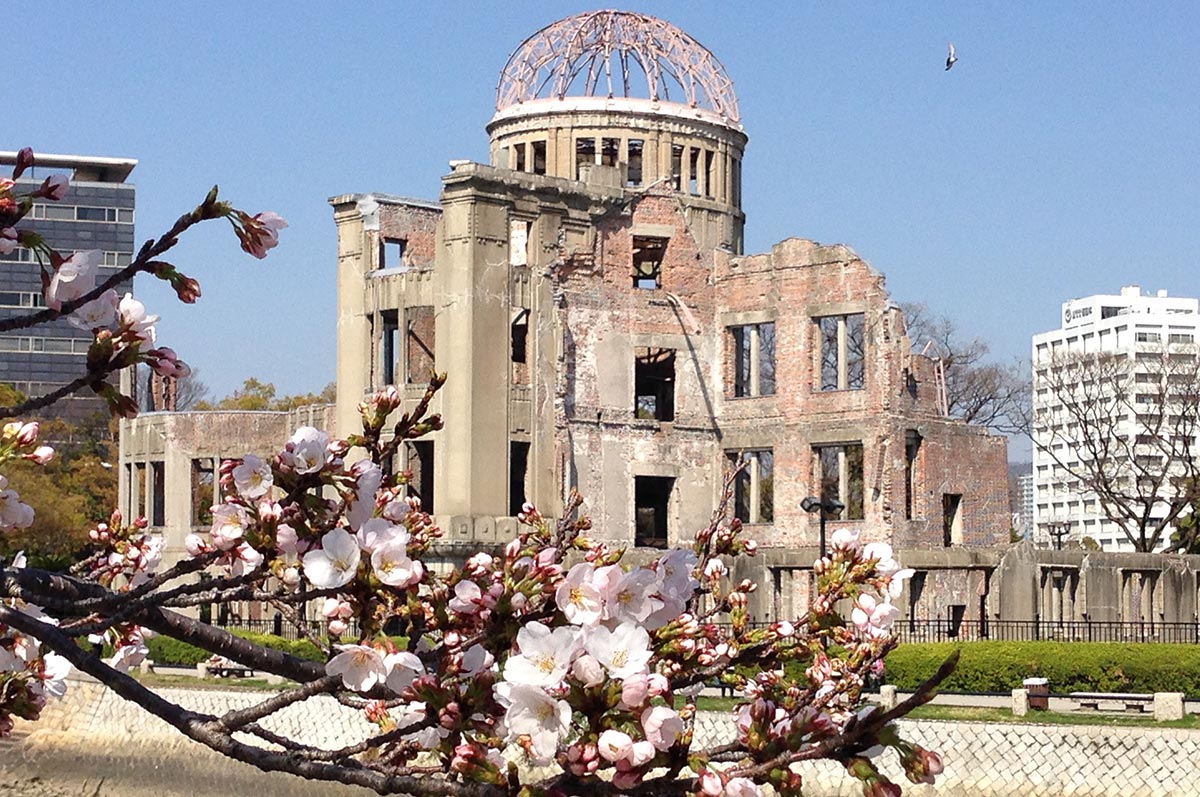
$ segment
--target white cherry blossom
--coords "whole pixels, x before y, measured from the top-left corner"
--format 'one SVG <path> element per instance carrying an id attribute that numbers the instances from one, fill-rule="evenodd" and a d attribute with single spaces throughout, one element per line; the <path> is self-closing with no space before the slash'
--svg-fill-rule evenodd
<path id="1" fill-rule="evenodd" d="M 425 674 L 425 667 L 416 655 L 407 651 L 399 651 L 388 655 L 383 659 L 387 669 L 386 686 L 394 692 L 399 693 L 406 689 L 416 678 Z"/>
<path id="2" fill-rule="evenodd" d="M 273 476 L 270 465 L 254 454 L 247 454 L 239 465 L 233 469 L 232 474 L 236 488 L 243 498 L 251 499 L 263 496 L 270 490 L 273 484 Z"/>
<path id="3" fill-rule="evenodd" d="M 594 656 L 605 668 L 612 677 L 624 678 L 646 672 L 651 654 L 649 634 L 646 629 L 631 622 L 624 622 L 611 631 L 602 625 L 585 630 L 584 645 L 588 653 Z"/>
<path id="4" fill-rule="evenodd" d="M 284 453 L 282 457 L 298 474 L 314 473 L 322 469 L 328 461 L 328 453 L 327 449 L 331 439 L 327 433 L 310 426 L 303 426 L 298 428 L 289 441 L 291 450 Z"/>
<path id="5" fill-rule="evenodd" d="M 377 685 L 386 681 L 388 673 L 383 656 L 375 648 L 363 645 L 336 645 L 340 652 L 328 661 L 325 668 L 328 675 L 341 675 L 344 687 L 357 692 L 368 692 Z"/>
<path id="6" fill-rule="evenodd" d="M 108 328 L 115 322 L 117 315 L 119 300 L 117 292 L 110 289 L 94 299 L 78 307 L 68 318 L 69 323 L 78 328 L 88 331 L 101 328 Z"/>
<path id="7" fill-rule="evenodd" d="M 494 687 L 497 699 L 507 710 L 504 718 L 508 733 L 508 741 L 514 742 L 521 736 L 529 736 L 534 759 L 538 762 L 548 761 L 554 757 L 559 743 L 570 729 L 571 707 L 565 700 L 557 700 L 536 686 L 499 681 Z"/>
<path id="8" fill-rule="evenodd" d="M 627 622 L 642 623 L 653 613 L 663 607 L 663 602 L 652 596 L 660 589 L 660 580 L 658 574 L 646 568 L 635 568 L 617 578 L 610 580 L 604 593 L 604 619 L 612 624 Z"/>
<path id="9" fill-rule="evenodd" d="M 388 543 L 398 541 L 406 547 L 411 540 L 411 535 L 407 528 L 381 517 L 368 519 L 359 527 L 355 534 L 358 543 L 365 552 L 372 553 L 376 548 Z"/>
<path id="10" fill-rule="evenodd" d="M 155 326 L 160 316 L 148 314 L 143 303 L 133 297 L 131 293 L 126 293 L 119 303 L 118 311 L 120 326 L 128 329 L 142 342 L 148 345 L 153 345 L 156 339 Z"/>
<path id="11" fill-rule="evenodd" d="M 8 488 L 8 480 L 0 474 L 0 529 L 27 528 L 34 522 L 34 512 L 33 508 L 19 500 L 19 495 L 15 490 Z"/>
<path id="12" fill-rule="evenodd" d="M 504 666 L 504 679 L 512 683 L 543 687 L 556 685 L 563 680 L 569 670 L 572 659 L 580 646 L 579 629 L 572 627 L 559 627 L 552 631 L 545 624 L 534 621 L 518 630 L 516 642 L 520 653 L 509 657 Z"/>
<path id="13" fill-rule="evenodd" d="M 212 526 L 210 532 L 210 539 L 217 548 L 223 551 L 231 550 L 240 544 L 245 531 L 250 524 L 250 518 L 242 507 L 231 504 L 220 504 L 212 508 Z"/>
<path id="14" fill-rule="evenodd" d="M 353 537 L 342 528 L 336 528 L 324 534 L 321 540 L 321 547 L 308 552 L 303 558 L 304 574 L 313 585 L 320 589 L 341 587 L 355 578 L 361 555 L 359 546 Z"/>
<path id="15" fill-rule="evenodd" d="M 101 261 L 101 250 L 87 250 L 74 253 L 62 262 L 51 278 L 45 293 L 45 303 L 48 308 L 58 311 L 63 304 L 76 300 L 96 287 L 97 269 Z"/>
<path id="16" fill-rule="evenodd" d="M 884 636 L 890 633 L 890 629 L 895 620 L 899 615 L 899 610 L 890 603 L 876 601 L 874 597 L 865 593 L 858 595 L 855 607 L 851 613 L 851 620 L 860 630 L 871 636 Z"/>
<path id="17" fill-rule="evenodd" d="M 382 482 L 383 474 L 381 467 L 367 460 L 363 460 L 353 466 L 357 472 L 356 487 L 356 494 L 346 513 L 347 522 L 350 528 L 357 531 L 361 526 L 371 518 L 375 508 L 376 494 Z"/>
<path id="18" fill-rule="evenodd" d="M 424 574 L 424 567 L 420 561 L 411 559 L 407 554 L 407 541 L 395 537 L 390 541 L 374 549 L 370 559 L 375 576 L 383 583 L 398 588 L 406 588 L 419 583 Z"/>
<path id="19" fill-rule="evenodd" d="M 557 605 L 564 614 L 568 622 L 577 625 L 594 625 L 600 621 L 603 607 L 601 593 L 591 582 L 596 570 L 592 563 L 583 562 L 572 567 L 563 581 L 556 591 L 555 597 Z"/>

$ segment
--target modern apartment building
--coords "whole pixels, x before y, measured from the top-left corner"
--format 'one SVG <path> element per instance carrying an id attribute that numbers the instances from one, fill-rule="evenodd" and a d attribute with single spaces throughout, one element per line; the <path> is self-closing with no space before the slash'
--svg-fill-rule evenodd
<path id="1" fill-rule="evenodd" d="M 1074 474 L 1086 469 L 1082 461 L 1104 456 L 1125 481 L 1121 491 L 1132 495 L 1143 481 L 1157 492 L 1153 517 L 1164 520 L 1180 477 L 1186 476 L 1192 466 L 1172 456 L 1196 444 L 1194 382 L 1197 375 L 1197 337 L 1200 332 L 1200 299 L 1168 296 L 1166 291 L 1145 295 L 1138 286 L 1126 286 L 1116 295 L 1096 295 L 1063 303 L 1061 327 L 1032 337 L 1034 409 L 1034 480 L 1035 542 L 1046 547 L 1093 538 L 1105 551 L 1134 551 L 1133 545 L 1115 522 L 1107 518 L 1098 495 Z M 1062 368 L 1081 368 L 1082 363 L 1103 363 L 1104 374 L 1082 369 L 1070 377 L 1080 388 L 1063 395 Z M 1111 431 L 1100 440 L 1103 450 L 1087 443 L 1087 426 Z M 1087 411 L 1086 417 L 1063 407 L 1066 398 Z M 1157 548 L 1161 549 L 1170 535 L 1165 533 Z"/>
<path id="2" fill-rule="evenodd" d="M 102 275 L 108 275 L 129 264 L 134 251 L 135 188 L 127 179 L 138 162 L 131 159 L 37 153 L 36 165 L 25 172 L 18 184 L 35 186 L 52 174 L 68 174 L 72 180 L 66 198 L 58 202 L 38 201 L 21 225 L 37 231 L 51 245 L 63 253 L 94 249 L 102 251 Z M 65 318 L 30 329 L 0 334 L 0 382 L 9 383 L 30 397 L 44 395 L 85 372 L 86 352 L 93 338 L 89 332 L 72 326 Z M 0 254 L 0 320 L 22 315 L 43 306 L 41 270 L 28 249 L 21 247 L 6 255 Z M 84 393 L 55 405 L 45 412 L 75 419 L 106 409 L 103 401 Z M 0 166 L 14 164 L 17 152 L 0 152 Z"/>

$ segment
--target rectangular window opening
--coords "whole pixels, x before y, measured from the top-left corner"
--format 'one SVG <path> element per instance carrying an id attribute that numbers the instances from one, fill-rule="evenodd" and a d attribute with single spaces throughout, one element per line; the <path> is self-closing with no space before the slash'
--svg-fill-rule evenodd
<path id="1" fill-rule="evenodd" d="M 527 364 L 527 346 L 529 309 L 521 309 L 511 323 L 511 361 L 514 363 Z"/>
<path id="2" fill-rule="evenodd" d="M 632 244 L 632 279 L 634 288 L 653 290 L 661 288 L 662 284 L 662 265 L 669 238 L 646 236 L 634 236 Z"/>
<path id="3" fill-rule="evenodd" d="M 698 165 L 700 150 L 694 147 L 689 149 L 688 193 L 692 195 L 699 195 L 699 165 Z"/>
<path id="4" fill-rule="evenodd" d="M 943 494 L 942 498 L 943 516 L 943 546 L 948 547 L 962 545 L 963 541 L 963 496 L 959 494 Z"/>
<path id="5" fill-rule="evenodd" d="M 819 317 L 814 319 L 820 352 L 819 371 L 820 391 L 847 390 L 856 390 L 865 388 L 865 332 L 864 313 Z"/>
<path id="6" fill-rule="evenodd" d="M 674 482 L 674 478 L 666 477 L 636 476 L 635 481 L 635 545 L 645 547 L 666 548 L 668 544 L 669 518 L 670 500 Z"/>
<path id="7" fill-rule="evenodd" d="M 594 164 L 596 157 L 596 138 L 577 138 L 575 142 L 575 160 L 576 164 L 575 173 L 575 178 L 578 180 L 582 179 L 583 168 L 584 164 Z"/>
<path id="8" fill-rule="evenodd" d="M 522 172 L 526 171 L 526 143 L 519 143 L 514 146 L 514 151 L 515 155 L 514 162 L 514 167 L 516 171 Z"/>
<path id="9" fill-rule="evenodd" d="M 670 422 L 674 420 L 675 389 L 675 351 L 671 349 L 640 348 L 635 351 L 635 400 L 634 404 L 635 418 Z"/>
<path id="10" fill-rule="evenodd" d="M 405 451 L 405 469 L 409 475 L 407 486 L 407 496 L 420 499 L 422 511 L 432 514 L 434 510 L 434 443 L 430 441 L 406 441 L 404 445 Z"/>
<path id="11" fill-rule="evenodd" d="M 627 165 L 627 185 L 633 187 L 640 186 L 643 181 L 643 163 L 644 141 L 640 139 L 630 139 L 628 142 Z"/>
<path id="12" fill-rule="evenodd" d="M 530 443 L 521 441 L 510 441 L 509 474 L 509 516 L 519 515 L 526 500 L 526 480 L 528 468 L 528 457 L 530 449 Z"/>
<path id="13" fill-rule="evenodd" d="M 846 444 L 816 446 L 814 450 L 817 469 L 817 482 L 820 486 L 822 502 L 832 499 L 842 503 L 845 507 L 837 519 L 846 520 L 864 520 L 864 489 L 863 447 L 861 443 Z"/>
<path id="14" fill-rule="evenodd" d="M 905 459 L 905 518 L 911 521 L 916 515 L 915 503 L 918 491 L 919 461 L 922 439 L 921 435 L 914 430 L 909 430 L 906 434 Z"/>
<path id="15" fill-rule="evenodd" d="M 610 166 L 617 166 L 619 161 L 620 147 L 621 140 L 618 138 L 606 138 L 601 138 L 601 165 Z"/>
<path id="16" fill-rule="evenodd" d="M 191 460 L 191 526 L 210 526 L 212 522 L 211 508 L 214 504 L 214 461 L 210 457 Z"/>
<path id="17" fill-rule="evenodd" d="M 773 453 L 770 449 L 739 452 L 728 452 L 727 457 L 731 467 L 736 467 L 744 456 L 747 466 L 739 472 L 734 482 L 734 516 L 744 523 L 773 523 Z"/>
<path id="18" fill-rule="evenodd" d="M 532 169 L 534 174 L 545 175 L 547 168 L 547 142 L 543 140 L 532 142 Z"/>
<path id="19" fill-rule="evenodd" d="M 773 395 L 775 391 L 775 322 L 766 322 L 761 324 L 733 327 L 729 328 L 733 347 L 733 394 L 735 398 Z"/>
<path id="20" fill-rule="evenodd" d="M 165 472 L 165 463 L 161 461 L 152 461 L 150 465 L 151 491 L 150 514 L 150 525 L 154 527 L 161 527 L 165 525 L 165 501 L 166 495 Z"/>
<path id="21" fill-rule="evenodd" d="M 401 267 L 404 263 L 404 258 L 407 246 L 407 240 L 403 238 L 385 237 L 381 239 L 379 266 L 382 269 Z"/>
<path id="22" fill-rule="evenodd" d="M 680 191 L 682 183 L 682 169 L 683 147 L 680 145 L 672 145 L 671 152 L 671 168 L 672 184 L 675 191 Z"/>
<path id="23" fill-rule="evenodd" d="M 435 315 L 431 306 L 407 307 L 405 311 L 406 327 L 406 382 L 412 384 L 427 382 L 435 367 Z"/>
<path id="24" fill-rule="evenodd" d="M 399 370 L 400 342 L 400 334 L 398 314 L 398 310 L 383 310 L 381 314 L 382 328 L 380 346 L 380 372 L 381 382 L 379 386 L 394 385 Z"/>
<path id="25" fill-rule="evenodd" d="M 705 172 L 704 195 L 709 198 L 714 197 L 714 165 L 716 153 L 710 150 L 704 150 Z"/>

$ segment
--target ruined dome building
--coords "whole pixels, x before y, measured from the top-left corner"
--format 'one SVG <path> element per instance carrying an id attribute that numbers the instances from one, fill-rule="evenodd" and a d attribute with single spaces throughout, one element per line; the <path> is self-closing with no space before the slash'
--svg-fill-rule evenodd
<path id="1" fill-rule="evenodd" d="M 754 613 L 760 619 L 804 605 L 818 541 L 818 519 L 800 506 L 808 495 L 836 499 L 846 507 L 828 525 L 861 529 L 864 537 L 970 564 L 972 551 L 1008 544 L 1006 440 L 940 412 L 933 362 L 912 352 L 902 316 L 884 288 L 884 278 L 847 247 L 789 238 L 762 255 L 743 255 L 742 164 L 747 142 L 732 81 L 716 56 L 667 21 L 633 13 L 603 10 L 562 19 L 530 36 L 512 54 L 501 72 L 490 124 L 490 164 L 453 160 L 437 202 L 376 193 L 332 197 L 338 240 L 338 430 L 352 430 L 362 397 L 391 384 L 401 388 L 409 407 L 421 398 L 432 367 L 450 376 L 434 403 L 446 429 L 405 445 L 393 467 L 413 471 L 412 487 L 446 530 L 444 555 L 512 539 L 520 506 L 527 500 L 554 516 L 572 487 L 583 495 L 597 535 L 648 550 L 683 543 L 709 522 L 731 463 L 744 456 L 749 465 L 735 483 L 734 509 L 764 550 L 745 573 L 761 582 Z M 980 616 L 987 574 L 960 566 L 944 576 L 962 600 L 959 616 Z"/>

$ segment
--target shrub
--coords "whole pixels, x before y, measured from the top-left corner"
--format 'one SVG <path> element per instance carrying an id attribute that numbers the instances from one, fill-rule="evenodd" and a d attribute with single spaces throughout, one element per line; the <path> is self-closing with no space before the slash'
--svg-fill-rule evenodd
<path id="1" fill-rule="evenodd" d="M 1058 694 L 1076 691 L 1152 693 L 1158 691 L 1183 692 L 1191 696 L 1200 695 L 1200 645 L 978 641 L 958 643 L 924 643 L 902 644 L 887 657 L 884 681 L 903 689 L 912 689 L 929 677 L 954 649 L 961 650 L 961 657 L 957 669 L 943 685 L 941 692 L 1006 692 L 1020 687 L 1023 679 L 1031 677 L 1047 677 L 1052 692 Z"/>
<path id="2" fill-rule="evenodd" d="M 206 660 L 212 655 L 207 651 L 183 642 L 163 636 L 158 636 L 147 641 L 147 646 L 150 650 L 149 657 L 157 663 L 190 666 Z M 325 657 L 318 647 L 308 640 L 291 640 L 272 635 L 240 630 L 231 630 L 231 633 L 267 647 L 285 652 L 297 657 L 314 661 L 323 661 Z"/>

